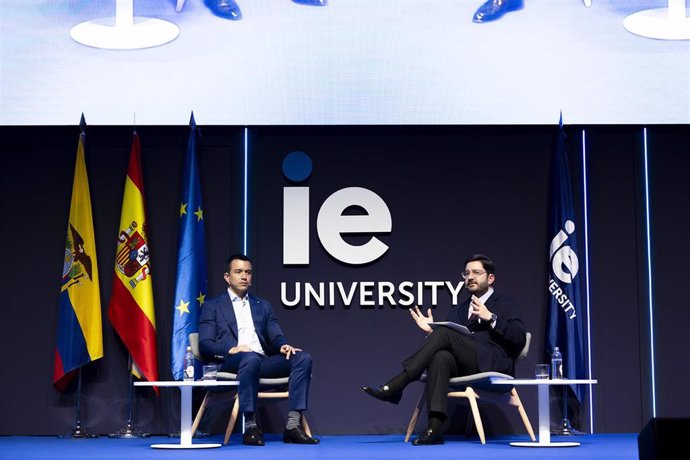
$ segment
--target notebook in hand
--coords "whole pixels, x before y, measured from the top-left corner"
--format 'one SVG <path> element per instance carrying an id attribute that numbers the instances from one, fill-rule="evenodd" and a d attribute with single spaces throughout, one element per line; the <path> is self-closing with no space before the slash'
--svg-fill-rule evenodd
<path id="1" fill-rule="evenodd" d="M 444 322 L 432 322 L 428 323 L 431 328 L 435 330 L 439 327 L 447 327 L 464 334 L 469 335 L 473 334 L 466 326 L 453 322 L 446 321 Z"/>

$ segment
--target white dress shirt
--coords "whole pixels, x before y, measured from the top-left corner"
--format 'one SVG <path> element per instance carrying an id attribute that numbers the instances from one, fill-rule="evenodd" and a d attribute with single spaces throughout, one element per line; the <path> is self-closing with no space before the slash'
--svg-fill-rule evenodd
<path id="1" fill-rule="evenodd" d="M 486 302 L 494 292 L 493 288 L 490 286 L 485 294 L 480 297 L 479 298 L 480 301 L 485 304 Z M 472 315 L 472 311 L 471 309 L 472 308 L 468 309 L 468 319 L 471 319 Z M 495 327 L 495 322 L 493 322 L 489 325 L 493 328 Z M 478 318 L 478 322 L 481 323 L 481 318 Z"/>
<path id="2" fill-rule="evenodd" d="M 228 289 L 237 323 L 238 333 L 238 345 L 247 344 L 253 351 L 261 354 L 265 354 L 256 332 L 250 306 L 247 294 L 241 299 L 229 289 Z"/>

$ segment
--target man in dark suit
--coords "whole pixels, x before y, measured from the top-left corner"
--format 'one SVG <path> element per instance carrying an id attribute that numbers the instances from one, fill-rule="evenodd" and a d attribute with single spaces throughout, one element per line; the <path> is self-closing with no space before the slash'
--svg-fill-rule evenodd
<path id="1" fill-rule="evenodd" d="M 208 358 L 222 363 L 218 371 L 236 373 L 239 383 L 239 410 L 244 414 L 245 422 L 244 445 L 264 446 L 263 434 L 256 424 L 255 414 L 260 378 L 277 378 L 289 376 L 290 411 L 283 437 L 284 443 L 309 444 L 318 444 L 319 440 L 308 436 L 302 428 L 302 412 L 306 410 L 311 377 L 312 361 L 310 354 L 288 344 L 269 302 L 248 293 L 253 274 L 251 260 L 242 254 L 236 254 L 227 259 L 227 271 L 223 274 L 228 287 L 226 292 L 204 303 L 201 311 L 199 323 L 199 351 Z"/>
<path id="2" fill-rule="evenodd" d="M 413 441 L 413 445 L 443 444 L 442 426 L 447 417 L 447 395 L 449 379 L 453 377 L 491 371 L 514 375 L 514 360 L 525 345 L 526 333 L 518 304 L 512 299 L 495 293 L 492 286 L 495 280 L 495 265 L 486 255 L 475 254 L 466 261 L 463 276 L 466 288 L 471 295 L 470 299 L 450 311 L 448 321 L 466 326 L 473 334 L 467 335 L 444 326 L 433 330 L 428 323 L 435 321 L 430 308 L 426 316 L 416 307 L 409 311 L 420 329 L 429 335 L 417 352 L 402 363 L 403 371 L 383 385 L 361 387 L 365 392 L 378 399 L 397 404 L 406 385 L 420 378 L 425 371 L 427 375 L 427 403 L 429 424 L 425 432 Z"/>

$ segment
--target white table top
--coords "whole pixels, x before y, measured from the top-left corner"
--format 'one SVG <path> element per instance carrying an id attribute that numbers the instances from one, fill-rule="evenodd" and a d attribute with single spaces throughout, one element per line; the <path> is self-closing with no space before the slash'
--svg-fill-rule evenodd
<path id="1" fill-rule="evenodd" d="M 240 382 L 234 381 L 212 380 L 183 381 L 141 381 L 132 383 L 135 386 L 146 386 L 169 387 L 196 387 L 219 386 L 238 386 Z"/>
<path id="2" fill-rule="evenodd" d="M 597 384 L 599 380 L 593 379 L 515 379 L 493 378 L 491 380 L 491 384 L 508 385 L 561 385 L 584 384 Z"/>

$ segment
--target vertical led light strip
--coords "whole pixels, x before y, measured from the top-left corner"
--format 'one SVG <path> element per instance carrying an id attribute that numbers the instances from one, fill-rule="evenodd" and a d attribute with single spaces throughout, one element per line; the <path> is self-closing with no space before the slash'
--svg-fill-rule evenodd
<path id="1" fill-rule="evenodd" d="M 592 376 L 591 331 L 590 294 L 589 254 L 588 229 L 588 207 L 587 176 L 586 145 L 586 134 L 584 128 L 582 131 L 582 163 L 583 185 L 584 221 L 585 264 L 585 292 L 587 316 L 587 347 L 588 357 L 587 361 L 588 371 L 587 375 L 591 380 Z M 588 395 L 589 395 L 590 434 L 594 434 L 593 399 L 593 385 L 590 383 Z"/>
<path id="2" fill-rule="evenodd" d="M 244 161 L 243 184 L 243 253 L 247 255 L 247 230 L 248 222 L 247 224 L 248 208 L 247 204 L 248 202 L 248 129 L 245 125 L 244 134 Z"/>
<path id="3" fill-rule="evenodd" d="M 652 417 L 656 417 L 656 400 L 655 377 L 654 323 L 653 306 L 652 272 L 651 265 L 651 250 L 649 192 L 648 150 L 647 139 L 647 129 L 643 127 L 644 153 L 644 165 L 645 187 L 645 208 L 646 230 L 647 260 L 648 284 L 649 300 L 648 298 L 649 311 L 650 345 L 651 379 L 652 395 Z"/>

